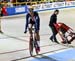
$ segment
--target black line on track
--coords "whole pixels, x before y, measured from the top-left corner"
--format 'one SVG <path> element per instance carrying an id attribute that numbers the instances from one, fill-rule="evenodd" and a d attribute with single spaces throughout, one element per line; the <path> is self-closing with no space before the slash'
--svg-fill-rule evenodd
<path id="1" fill-rule="evenodd" d="M 49 53 L 61 50 L 71 48 L 75 48 L 75 46 L 69 45 L 57 44 L 56 45 L 66 46 L 64 47 L 66 48 L 63 48 L 55 50 L 42 53 L 38 54 L 39 55 Z M 29 58 L 32 56 L 26 56 L 28 57 L 23 57 L 18 59 L 10 60 L 12 61 L 16 61 Z M 34 55 L 33 57 L 37 56 L 38 55 Z"/>
<path id="2" fill-rule="evenodd" d="M 35 55 L 32 57 L 35 57 L 42 54 L 45 54 L 57 51 L 65 49 L 68 49 L 66 48 L 63 48 L 55 50 L 42 53 L 38 54 L 39 55 Z M 18 59 L 10 60 L 12 61 L 16 61 L 29 58 L 32 56 L 28 56 L 27 57 L 23 57 Z"/>
<path id="3" fill-rule="evenodd" d="M 0 53 L 0 55 L 3 54 L 5 54 L 17 52 L 27 50 L 29 50 L 29 48 L 24 49 L 17 50 L 6 52 Z M 56 45 L 58 44 L 52 44 L 50 45 L 44 45 L 40 47 L 44 47 Z"/>
<path id="4" fill-rule="evenodd" d="M 22 41 L 26 42 L 30 42 L 24 39 L 18 38 L 21 37 L 30 37 L 28 36 L 14 36 L 3 33 L 2 35 L 7 36 L 3 38 L 0 38 L 1 39 L 6 39 L 11 38 Z M 51 34 L 42 34 L 39 36 L 44 36 L 49 35 Z"/>

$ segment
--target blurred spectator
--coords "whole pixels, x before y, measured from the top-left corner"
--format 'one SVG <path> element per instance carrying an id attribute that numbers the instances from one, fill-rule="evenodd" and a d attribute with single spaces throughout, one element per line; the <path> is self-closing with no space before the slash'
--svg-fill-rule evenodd
<path id="1" fill-rule="evenodd" d="M 1 0 L 0 1 L 3 1 L 4 4 L 5 2 L 8 3 L 8 7 L 11 7 L 19 5 L 23 5 L 28 4 L 26 5 L 31 5 L 34 4 L 30 2 L 37 2 L 39 4 L 48 2 L 52 3 L 53 2 L 57 2 L 70 1 L 75 1 L 73 0 L 42 0 L 44 1 L 40 0 Z M 39 3 L 39 1 L 40 1 L 40 2 Z M 18 3 L 17 4 L 17 2 L 18 2 Z M 25 2 L 26 2 L 26 3 L 25 4 Z"/>
<path id="2" fill-rule="evenodd" d="M 3 4 L 2 10 L 2 14 L 5 16 L 9 15 L 8 14 L 6 9 L 7 7 L 7 3 Z"/>
<path id="3" fill-rule="evenodd" d="M 16 6 L 15 2 L 16 4 L 16 0 L 11 0 L 11 1 L 13 4 L 13 6 Z"/>
<path id="4" fill-rule="evenodd" d="M 13 7 L 13 3 L 11 2 L 9 2 L 7 3 L 8 7 Z"/>

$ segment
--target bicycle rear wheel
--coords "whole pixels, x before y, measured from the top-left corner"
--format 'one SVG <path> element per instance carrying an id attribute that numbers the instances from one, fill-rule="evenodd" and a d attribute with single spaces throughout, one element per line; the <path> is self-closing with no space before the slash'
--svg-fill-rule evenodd
<path id="1" fill-rule="evenodd" d="M 63 39 L 62 43 L 64 44 L 68 43 L 68 41 L 67 37 L 63 34 L 62 35 L 62 39 Z"/>

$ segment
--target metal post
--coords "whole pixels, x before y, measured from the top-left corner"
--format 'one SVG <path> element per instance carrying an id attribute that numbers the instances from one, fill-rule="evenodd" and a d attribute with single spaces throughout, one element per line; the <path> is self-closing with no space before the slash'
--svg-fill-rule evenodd
<path id="1" fill-rule="evenodd" d="M 1 29 L 1 15 L 0 18 L 0 33 L 3 33 Z"/>
<path id="2" fill-rule="evenodd" d="M 1 16 L 0 18 L 0 32 L 1 30 Z"/>

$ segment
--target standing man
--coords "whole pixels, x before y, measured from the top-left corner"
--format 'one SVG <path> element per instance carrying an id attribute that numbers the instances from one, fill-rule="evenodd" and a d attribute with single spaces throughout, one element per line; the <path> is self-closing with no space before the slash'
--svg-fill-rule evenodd
<path id="1" fill-rule="evenodd" d="M 6 17 L 7 13 L 7 9 L 6 11 L 7 5 L 7 3 L 2 4 L 4 3 L 1 1 L 0 2 L 0 33 L 3 33 L 1 29 L 1 18 L 4 14 Z"/>
<path id="2" fill-rule="evenodd" d="M 3 8 L 2 1 L 0 1 L 0 33 L 3 33 L 1 29 L 1 17 L 3 16 L 2 11 L 2 6 Z"/>
<path id="3" fill-rule="evenodd" d="M 51 15 L 50 19 L 49 26 L 51 29 L 53 34 L 52 35 L 50 38 L 51 41 L 54 42 L 58 43 L 59 45 L 59 43 L 56 38 L 57 32 L 57 31 L 54 25 L 55 24 L 57 23 L 57 15 L 59 14 L 59 10 L 55 10 L 53 14 Z"/>
<path id="4" fill-rule="evenodd" d="M 4 3 L 1 1 L 0 2 L 0 33 L 3 33 L 1 29 L 1 17 L 3 16 L 7 16 L 7 12 L 6 7 L 7 9 L 7 3 L 2 4 Z"/>

